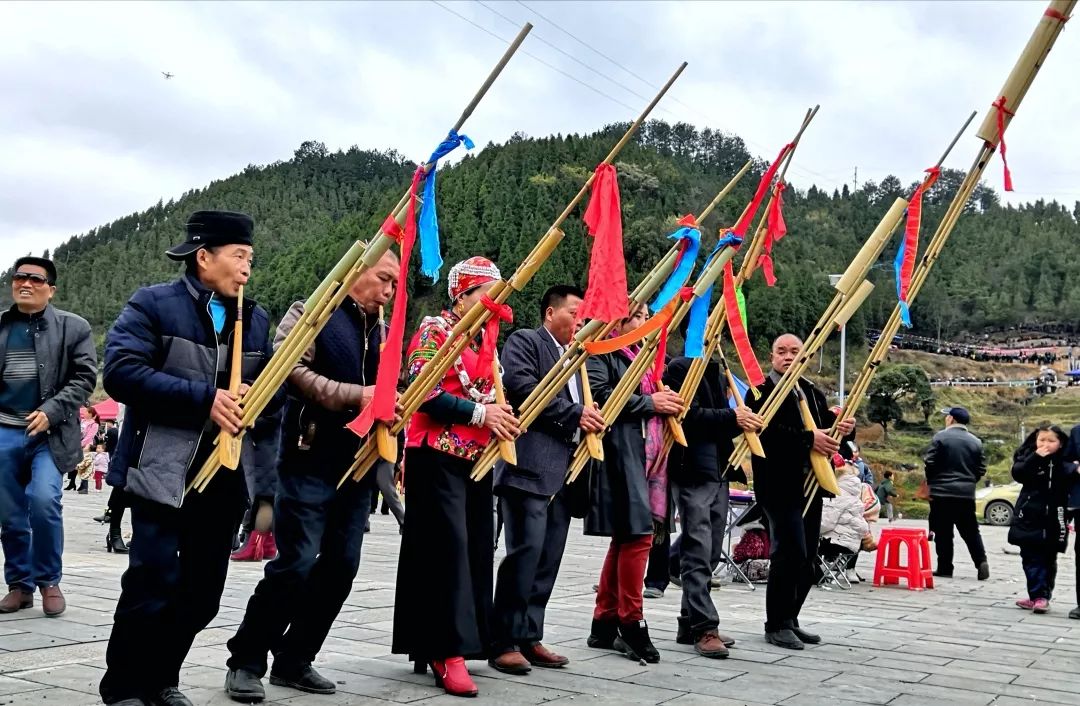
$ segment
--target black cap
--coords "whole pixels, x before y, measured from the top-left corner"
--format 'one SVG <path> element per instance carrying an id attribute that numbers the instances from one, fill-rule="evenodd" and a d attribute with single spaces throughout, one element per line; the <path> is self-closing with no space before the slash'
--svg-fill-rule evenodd
<path id="1" fill-rule="evenodd" d="M 957 423 L 966 425 L 970 423 L 970 414 L 966 408 L 960 407 L 949 407 L 941 410 L 941 413 L 947 416 L 952 416 Z"/>
<path id="2" fill-rule="evenodd" d="M 166 251 L 167 256 L 174 260 L 182 260 L 203 247 L 212 247 L 233 244 L 252 245 L 254 226 L 253 219 L 247 214 L 230 211 L 207 210 L 193 212 L 186 223 L 187 238 L 184 242 Z"/>
<path id="3" fill-rule="evenodd" d="M 14 268 L 16 272 L 20 266 L 27 265 L 31 265 L 40 267 L 46 270 L 48 275 L 50 284 L 55 285 L 57 278 L 57 272 L 54 262 L 46 258 L 29 256 L 25 256 L 16 260 Z"/>

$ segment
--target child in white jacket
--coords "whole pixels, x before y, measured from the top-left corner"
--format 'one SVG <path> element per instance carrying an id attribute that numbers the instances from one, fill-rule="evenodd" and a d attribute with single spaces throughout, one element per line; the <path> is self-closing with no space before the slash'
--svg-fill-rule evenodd
<path id="1" fill-rule="evenodd" d="M 855 467 L 847 463 L 841 463 L 840 467 L 836 469 L 837 479 L 841 494 L 834 498 L 825 498 L 822 509 L 821 530 L 822 538 L 830 540 L 832 544 L 851 552 L 854 560 L 860 550 L 864 537 L 870 534 L 870 527 L 864 516 L 865 508 L 862 498 L 862 483 Z M 848 563 L 847 576 L 852 583 L 858 582 L 853 561 Z"/>

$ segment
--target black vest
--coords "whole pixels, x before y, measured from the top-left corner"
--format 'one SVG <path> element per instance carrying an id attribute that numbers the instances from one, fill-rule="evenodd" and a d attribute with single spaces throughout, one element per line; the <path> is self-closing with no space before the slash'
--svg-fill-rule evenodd
<path id="1" fill-rule="evenodd" d="M 285 414 L 280 471 L 316 475 L 336 482 L 347 468 L 360 444 L 361 438 L 345 427 L 359 412 L 358 407 L 340 411 L 331 411 L 304 397 L 294 388 L 290 388 Z M 309 366 L 314 372 L 336 381 L 359 385 L 374 385 L 379 361 L 379 332 L 377 323 L 368 330 L 365 312 L 348 298 L 333 314 L 316 339 L 314 356 Z"/>

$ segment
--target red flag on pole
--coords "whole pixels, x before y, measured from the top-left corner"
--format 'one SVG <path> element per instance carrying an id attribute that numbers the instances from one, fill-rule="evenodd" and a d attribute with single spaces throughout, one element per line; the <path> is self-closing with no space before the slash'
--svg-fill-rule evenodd
<path id="1" fill-rule="evenodd" d="M 616 170 L 612 165 L 602 164 L 597 167 L 588 206 L 583 218 L 588 230 L 594 241 L 591 253 L 587 288 L 583 304 L 578 311 L 578 319 L 592 318 L 607 322 L 615 321 L 628 316 L 627 278 L 623 251 L 621 209 Z"/>

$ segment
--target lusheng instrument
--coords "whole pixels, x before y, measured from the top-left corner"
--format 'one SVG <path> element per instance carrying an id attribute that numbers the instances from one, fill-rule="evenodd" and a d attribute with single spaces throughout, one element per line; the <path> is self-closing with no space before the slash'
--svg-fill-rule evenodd
<path id="1" fill-rule="evenodd" d="M 368 244 L 358 240 L 332 269 L 305 302 L 303 313 L 293 328 L 275 351 L 269 362 L 240 402 L 243 412 L 241 436 L 252 426 L 332 315 L 341 304 L 361 274 L 376 264 L 395 241 L 381 226 Z M 507 49 L 452 128 L 452 132 L 458 132 L 476 108 L 531 30 L 533 25 L 526 23 Z M 220 444 L 211 454 L 195 477 L 192 486 L 201 492 L 211 480 L 221 464 Z M 389 219 L 401 226 L 407 213 L 411 193 L 407 191 L 394 208 Z M 432 164 L 424 164 L 425 172 L 430 171 Z"/>

